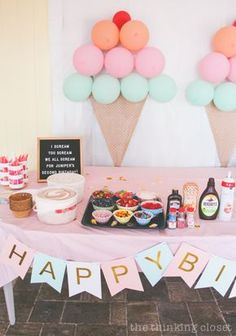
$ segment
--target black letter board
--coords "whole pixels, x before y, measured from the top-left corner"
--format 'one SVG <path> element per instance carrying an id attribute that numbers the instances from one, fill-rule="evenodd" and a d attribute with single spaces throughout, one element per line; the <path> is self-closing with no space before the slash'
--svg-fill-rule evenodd
<path id="1" fill-rule="evenodd" d="M 45 182 L 48 176 L 53 175 L 51 174 L 70 172 L 82 174 L 82 149 L 81 138 L 38 138 L 38 159 L 37 170 L 38 182 Z"/>

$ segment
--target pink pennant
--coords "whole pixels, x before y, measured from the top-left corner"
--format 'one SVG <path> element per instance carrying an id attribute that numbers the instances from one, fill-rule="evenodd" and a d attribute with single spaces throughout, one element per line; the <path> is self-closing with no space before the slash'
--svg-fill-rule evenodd
<path id="1" fill-rule="evenodd" d="M 126 288 L 141 291 L 143 291 L 143 287 L 140 279 L 136 264 L 133 258 L 125 258 L 104 263 L 101 266 L 103 272 L 110 292 L 112 296 L 116 294 Z"/>
<path id="2" fill-rule="evenodd" d="M 187 283 L 189 287 L 192 287 L 196 280 L 202 272 L 211 257 L 212 256 L 205 252 L 186 243 L 183 243 L 178 250 L 164 275 L 165 276 L 174 277 L 179 276 Z"/>
<path id="3" fill-rule="evenodd" d="M 11 235 L 7 238 L 7 239 L 1 251 L 0 256 L 0 262 L 11 267 L 12 270 L 23 279 L 24 279 L 25 276 L 31 264 L 34 257 L 35 251 L 20 242 Z"/>

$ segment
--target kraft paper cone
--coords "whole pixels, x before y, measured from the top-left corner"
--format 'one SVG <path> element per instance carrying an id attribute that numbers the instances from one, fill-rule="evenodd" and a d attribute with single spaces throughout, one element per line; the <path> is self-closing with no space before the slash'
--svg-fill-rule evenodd
<path id="1" fill-rule="evenodd" d="M 228 165 L 233 153 L 236 146 L 236 110 L 232 112 L 222 112 L 217 109 L 213 103 L 207 106 L 206 109 L 208 116 L 209 121 L 215 140 L 219 158 L 221 165 L 226 167 Z"/>
<path id="2" fill-rule="evenodd" d="M 90 98 L 94 112 L 103 134 L 111 156 L 113 161 L 114 166 L 120 166 L 121 164 L 127 149 L 140 116 L 145 100 L 141 102 L 137 103 L 131 103 L 121 96 L 113 103 L 105 105 L 100 103 L 96 102 L 93 97 Z"/>

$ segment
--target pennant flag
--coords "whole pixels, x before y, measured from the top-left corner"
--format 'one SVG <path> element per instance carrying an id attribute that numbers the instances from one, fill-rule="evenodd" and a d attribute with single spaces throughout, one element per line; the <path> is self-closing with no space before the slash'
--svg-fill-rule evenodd
<path id="1" fill-rule="evenodd" d="M 102 264 L 102 270 L 104 274 L 109 290 L 112 296 L 116 294 L 126 288 L 141 291 L 143 291 L 143 287 L 140 279 L 136 264 L 133 258 L 122 258 L 124 259 L 115 260 Z"/>
<path id="2" fill-rule="evenodd" d="M 232 289 L 230 293 L 229 298 L 232 298 L 236 297 L 236 281 L 235 281 Z"/>
<path id="3" fill-rule="evenodd" d="M 31 278 L 31 283 L 47 283 L 56 290 L 60 293 L 61 291 L 66 266 L 66 262 L 60 259 L 49 256 L 44 254 L 38 253 L 37 253 L 34 258 L 34 259 Z"/>
<path id="4" fill-rule="evenodd" d="M 172 260 L 173 259 L 173 255 L 170 249 L 166 243 L 162 243 L 156 245 L 149 249 L 143 251 L 137 254 L 135 258 L 138 264 L 148 280 L 152 286 L 154 286 L 159 282 L 162 277 L 163 274 Z"/>
<path id="5" fill-rule="evenodd" d="M 196 285 L 195 288 L 203 288 L 212 287 L 216 289 L 222 296 L 224 296 L 232 283 L 234 281 L 236 274 L 236 262 L 231 261 L 220 257 L 214 256 L 210 259 L 210 260 L 203 273 Z"/>
<path id="6" fill-rule="evenodd" d="M 216 106 L 212 103 L 206 106 L 206 110 L 211 129 L 214 137 L 219 158 L 221 165 L 225 167 L 229 164 L 230 160 L 235 149 L 236 139 L 235 125 L 236 123 L 236 110 L 226 113 L 218 110 Z M 224 127 L 221 126 L 224 125 Z"/>
<path id="7" fill-rule="evenodd" d="M 9 235 L 1 251 L 0 256 L 0 262 L 9 266 L 13 271 L 16 275 L 17 276 L 15 277 L 20 276 L 23 280 L 31 264 L 34 257 L 35 251 L 20 242 L 15 238 L 11 235 Z"/>
<path id="8" fill-rule="evenodd" d="M 85 291 L 101 299 L 102 299 L 101 276 L 100 264 L 96 263 L 73 262 L 67 262 L 68 285 L 69 289 L 69 295 L 70 297 L 77 294 Z"/>
<path id="9" fill-rule="evenodd" d="M 11 282 L 17 278 L 18 276 L 14 270 L 10 267 L 4 264 L 0 264 L 0 288 L 4 286 L 10 282 Z"/>
<path id="10" fill-rule="evenodd" d="M 192 287 L 199 275 L 200 275 L 207 264 L 211 256 L 205 252 L 186 243 L 182 243 L 172 261 L 168 267 L 164 275 L 165 276 L 173 277 L 178 276 L 182 278 L 186 283 L 190 287 Z"/>
<path id="11" fill-rule="evenodd" d="M 113 161 L 114 166 L 120 166 L 123 160 L 125 154 L 128 147 L 144 106 L 146 99 L 140 102 L 133 103 L 128 101 L 120 95 L 116 101 L 110 104 L 102 104 L 98 102 L 92 97 L 90 99 L 96 118 L 99 124 L 109 150 L 111 156 Z"/>

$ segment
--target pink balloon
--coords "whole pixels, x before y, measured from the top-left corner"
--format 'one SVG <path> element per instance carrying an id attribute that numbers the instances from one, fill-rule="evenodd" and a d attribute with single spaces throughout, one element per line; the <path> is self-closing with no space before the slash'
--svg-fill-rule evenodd
<path id="1" fill-rule="evenodd" d="M 104 56 L 101 50 L 97 47 L 93 45 L 87 44 L 77 48 L 74 54 L 73 59 L 74 66 L 75 68 L 80 74 L 88 76 L 92 76 L 97 74 L 102 70 L 104 62 Z"/>
<path id="2" fill-rule="evenodd" d="M 107 52 L 106 56 L 105 57 L 105 68 L 108 73 L 113 76 L 117 78 L 125 77 L 126 76 L 131 73 L 134 67 L 134 58 L 132 54 L 129 50 L 122 47 L 116 47 Z"/>
<path id="3" fill-rule="evenodd" d="M 199 76 L 200 74 L 201 79 L 214 83 L 219 83 L 224 80 L 228 76 L 230 68 L 229 60 L 228 60 L 226 56 L 220 53 L 216 52 L 212 52 L 204 57 L 200 62 L 198 66 Z"/>
<path id="4" fill-rule="evenodd" d="M 138 73 L 145 77 L 150 78 L 157 76 L 163 71 L 165 64 L 165 60 L 164 56 L 159 49 L 152 47 L 146 47 L 137 53 L 135 61 L 135 67 Z"/>
<path id="5" fill-rule="evenodd" d="M 235 56 L 229 59 L 230 66 L 230 69 L 228 77 L 229 80 L 235 83 L 236 83 L 236 56 Z"/>

